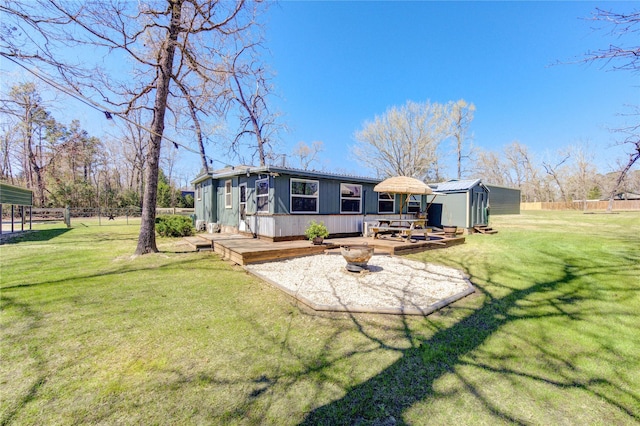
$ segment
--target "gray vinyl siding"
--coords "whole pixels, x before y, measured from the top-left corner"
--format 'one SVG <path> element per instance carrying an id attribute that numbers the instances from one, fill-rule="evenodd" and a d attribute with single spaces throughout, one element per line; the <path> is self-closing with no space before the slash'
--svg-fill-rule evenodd
<path id="1" fill-rule="evenodd" d="M 8 204 L 26 206 L 32 206 L 33 202 L 33 192 L 29 189 L 22 188 L 7 184 L 0 183 L 0 204 Z"/>
<path id="2" fill-rule="evenodd" d="M 290 206 L 290 176 L 284 175 L 277 176 L 273 180 L 274 186 L 273 190 L 274 196 L 274 205 L 272 211 L 270 205 L 270 210 L 275 214 L 288 214 Z"/>
<path id="3" fill-rule="evenodd" d="M 216 200 L 216 191 L 213 185 L 214 183 L 211 178 L 199 183 L 201 186 L 201 199 L 195 199 L 195 213 L 198 220 L 204 220 L 208 223 L 217 222 Z"/>
<path id="4" fill-rule="evenodd" d="M 364 203 L 365 209 L 364 214 L 378 214 L 378 193 L 373 190 L 375 185 L 363 185 Z"/>
<path id="5" fill-rule="evenodd" d="M 361 185 L 364 200 L 361 199 L 361 210 L 360 214 L 373 214 L 377 213 L 377 193 L 372 190 L 375 185 L 363 183 L 346 179 L 325 179 L 301 178 L 291 175 L 280 175 L 274 179 L 273 195 L 274 199 L 273 213 L 278 214 L 290 214 L 291 194 L 291 179 L 314 180 L 319 182 L 318 214 L 341 214 L 341 193 L 340 188 L 341 183 Z M 342 213 L 343 214 L 359 214 L 357 213 Z"/>
<path id="6" fill-rule="evenodd" d="M 234 185 L 232 190 L 234 207 L 236 211 L 236 218 L 237 214 L 240 192 L 238 187 L 242 184 L 247 184 L 246 201 L 246 208 L 247 214 L 257 214 L 257 204 L 256 181 L 265 179 L 264 175 L 259 177 L 253 175 L 249 177 L 243 176 L 237 178 L 230 178 L 234 183 L 231 184 Z M 262 212 L 259 214 L 273 214 L 275 206 L 274 199 L 274 194 L 275 192 L 274 185 L 276 178 L 272 177 L 266 177 L 269 181 L 269 191 L 268 200 L 269 212 Z M 224 203 L 224 181 L 221 185 L 222 190 L 221 194 L 222 194 L 221 202 Z M 237 179 L 237 186 L 235 186 L 236 179 Z"/>
<path id="7" fill-rule="evenodd" d="M 238 190 L 239 183 L 239 179 L 236 175 L 232 177 L 218 179 L 215 186 L 217 197 L 216 195 L 217 209 L 217 222 L 222 225 L 233 226 L 237 227 L 239 222 L 238 210 L 239 188 Z M 232 183 L 231 194 L 232 196 L 231 205 L 230 209 L 226 207 L 225 192 L 225 184 L 229 179 Z"/>

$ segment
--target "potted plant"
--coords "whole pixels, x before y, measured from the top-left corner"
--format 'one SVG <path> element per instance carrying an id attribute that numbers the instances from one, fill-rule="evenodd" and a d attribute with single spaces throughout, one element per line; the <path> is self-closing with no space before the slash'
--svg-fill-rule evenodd
<path id="1" fill-rule="evenodd" d="M 323 222 L 317 222 L 312 220 L 305 231 L 305 235 L 313 244 L 317 245 L 322 244 L 324 238 L 328 237 L 329 233 L 327 228 Z"/>
<path id="2" fill-rule="evenodd" d="M 444 207 L 446 218 L 447 216 L 447 220 L 446 224 L 441 225 L 446 236 L 452 236 L 456 235 L 457 231 L 457 226 L 453 224 L 452 215 L 450 211 L 449 212 L 446 206 Z"/>

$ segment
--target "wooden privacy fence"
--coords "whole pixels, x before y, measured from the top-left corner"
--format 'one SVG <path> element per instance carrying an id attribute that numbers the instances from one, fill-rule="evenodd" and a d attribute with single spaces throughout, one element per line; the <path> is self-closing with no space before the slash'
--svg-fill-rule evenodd
<path id="1" fill-rule="evenodd" d="M 524 202 L 520 204 L 521 211 L 532 210 L 567 210 L 590 211 L 605 211 L 608 207 L 609 201 L 588 200 L 586 201 L 560 202 Z M 640 200 L 613 200 L 613 211 L 635 211 L 640 210 Z"/>

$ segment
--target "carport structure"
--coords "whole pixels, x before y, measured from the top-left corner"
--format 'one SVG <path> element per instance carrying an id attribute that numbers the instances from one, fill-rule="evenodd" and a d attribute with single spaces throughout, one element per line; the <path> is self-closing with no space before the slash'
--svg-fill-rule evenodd
<path id="1" fill-rule="evenodd" d="M 0 183 L 0 211 L 2 211 L 2 226 L 0 226 L 0 236 L 5 230 L 12 233 L 18 231 L 25 231 L 26 215 L 28 207 L 28 219 L 29 231 L 32 227 L 31 214 L 31 210 L 33 203 L 33 194 L 32 190 L 11 185 L 4 183 Z M 10 206 L 10 220 L 5 220 L 5 207 Z M 16 224 L 16 213 L 17 213 L 20 221 Z M 16 225 L 19 225 L 19 229 L 16 229 Z"/>

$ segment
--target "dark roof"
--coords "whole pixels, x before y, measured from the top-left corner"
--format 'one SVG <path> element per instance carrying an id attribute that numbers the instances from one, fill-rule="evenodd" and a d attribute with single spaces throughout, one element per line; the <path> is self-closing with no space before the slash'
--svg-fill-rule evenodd
<path id="1" fill-rule="evenodd" d="M 208 178 L 216 179 L 225 178 L 247 174 L 256 174 L 275 173 L 292 175 L 309 178 L 340 179 L 358 182 L 373 183 L 380 183 L 380 179 L 368 177 L 315 171 L 298 169 L 288 167 L 270 166 L 261 166 L 257 167 L 241 165 L 239 166 L 233 166 L 203 174 L 195 178 L 192 182 L 193 184 L 204 181 Z"/>

